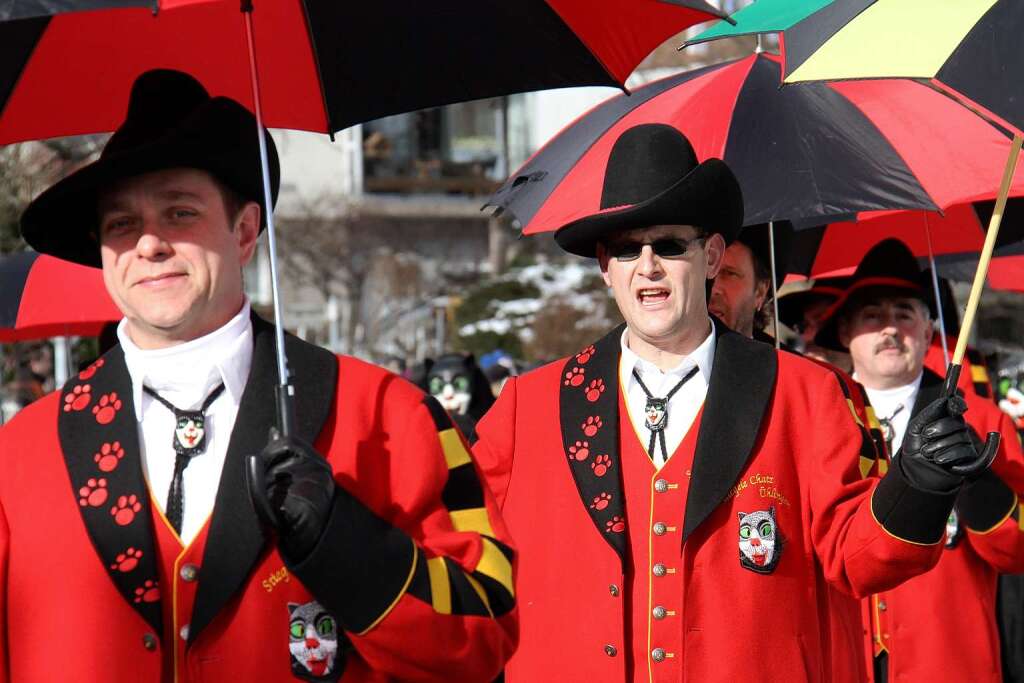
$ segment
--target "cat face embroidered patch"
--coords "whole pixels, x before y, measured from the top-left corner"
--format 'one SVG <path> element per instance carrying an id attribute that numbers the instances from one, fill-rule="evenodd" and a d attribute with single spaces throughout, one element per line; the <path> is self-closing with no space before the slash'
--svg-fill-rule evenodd
<path id="1" fill-rule="evenodd" d="M 764 574 L 772 573 L 777 565 L 782 553 L 784 541 L 777 522 L 775 507 L 771 505 L 768 510 L 760 510 L 749 513 L 739 512 L 739 553 L 741 566 L 754 572 Z"/>
<path id="2" fill-rule="evenodd" d="M 288 603 L 289 617 L 289 646 L 292 673 L 298 678 L 311 681 L 334 681 L 339 677 L 341 667 L 338 666 L 339 644 L 339 626 L 337 620 L 316 601 L 304 603 Z"/>

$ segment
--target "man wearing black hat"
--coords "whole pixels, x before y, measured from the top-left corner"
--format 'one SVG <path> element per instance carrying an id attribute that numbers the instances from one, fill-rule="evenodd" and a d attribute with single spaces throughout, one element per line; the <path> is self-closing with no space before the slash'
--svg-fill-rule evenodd
<path id="1" fill-rule="evenodd" d="M 741 336 L 708 317 L 706 283 L 720 271 L 724 251 L 742 224 L 742 199 L 736 178 L 720 159 L 697 160 L 689 141 L 673 127 L 646 123 L 623 131 L 610 152 L 599 210 L 558 230 L 554 239 L 569 252 L 596 259 L 627 323 L 573 356 L 509 380 L 491 411 L 479 422 L 476 452 L 520 549 L 517 584 L 522 623 L 520 649 L 506 671 L 506 681 L 864 681 L 858 597 L 889 588 L 933 565 L 941 551 L 937 543 L 952 503 L 952 494 L 913 488 L 897 469 L 880 483 L 862 475 L 857 427 L 832 371 Z M 984 467 L 990 451 L 978 452 L 965 435 L 962 420 L 938 402 L 914 424 L 916 429 L 930 428 L 907 457 L 912 468 Z"/>
<path id="2" fill-rule="evenodd" d="M 819 347 L 814 341 L 820 325 L 822 316 L 843 293 L 848 282 L 848 277 L 830 277 L 811 280 L 793 285 L 791 290 L 780 294 L 778 301 L 779 317 L 780 322 L 796 332 L 799 338 L 797 343 L 798 349 L 804 356 L 828 363 L 848 373 L 852 371 L 852 363 L 847 352 Z"/>
<path id="3" fill-rule="evenodd" d="M 296 392 L 296 435 L 287 439 L 275 433 L 274 327 L 250 313 L 242 285 L 242 268 L 251 259 L 263 221 L 263 194 L 255 117 L 233 100 L 210 96 L 197 81 L 179 72 L 155 71 L 142 75 L 133 86 L 126 119 L 95 162 L 39 195 L 22 216 L 23 237 L 39 251 L 102 268 L 107 289 L 125 316 L 118 329 L 119 345 L 0 430 L 0 680 L 180 681 L 203 680 L 287 681 L 493 680 L 516 644 L 516 619 L 509 538 L 462 439 L 436 401 L 386 371 L 288 337 L 286 345 Z M 277 195 L 279 172 L 273 140 L 263 131 L 270 156 L 272 197 Z M 258 453 L 256 475 L 246 482 L 244 462 Z"/>
<path id="4" fill-rule="evenodd" d="M 893 457 L 889 472 L 901 470 L 916 489 L 959 493 L 942 539 L 941 559 L 933 570 L 864 601 L 864 625 L 871 637 L 865 648 L 877 681 L 1001 681 L 998 637 L 995 620 L 997 573 L 1024 571 L 1024 535 L 1019 522 L 1018 492 L 1024 491 L 1024 458 L 1009 419 L 990 402 L 968 390 L 955 411 L 966 409 L 966 420 L 976 440 L 990 431 L 1002 434 L 1001 444 L 991 469 L 970 478 L 966 485 L 941 468 L 910 468 L 907 452 L 919 437 L 914 427 L 943 394 L 943 378 L 925 367 L 925 358 L 933 333 L 934 299 L 910 250 L 898 240 L 884 240 L 867 253 L 844 292 L 828 312 L 816 341 L 823 346 L 850 349 L 856 379 L 863 384 L 880 419 Z"/>
<path id="5" fill-rule="evenodd" d="M 766 333 L 766 327 L 773 321 L 772 252 L 768 223 L 744 227 L 735 240 L 726 249 L 721 268 L 715 279 L 708 306 L 710 312 L 731 329 L 745 336 L 774 343 L 774 339 Z M 785 258 L 792 232 L 789 222 L 779 222 L 772 226 L 775 238 L 775 269 L 776 289 L 781 286 L 786 273 Z"/>

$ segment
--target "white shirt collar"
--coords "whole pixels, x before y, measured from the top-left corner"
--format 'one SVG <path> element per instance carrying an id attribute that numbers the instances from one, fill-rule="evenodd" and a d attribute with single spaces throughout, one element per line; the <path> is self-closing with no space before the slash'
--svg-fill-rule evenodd
<path id="1" fill-rule="evenodd" d="M 204 336 L 175 346 L 161 349 L 143 350 L 130 339 L 124 319 L 118 326 L 117 333 L 132 382 L 132 397 L 137 419 L 142 422 L 144 406 L 142 386 L 146 384 L 180 408 L 187 409 L 198 406 L 215 386 L 223 382 L 228 396 L 235 405 L 239 404 L 246 384 L 252 360 L 253 338 L 249 303 L 246 298 L 239 313 L 223 326 Z"/>
<path id="2" fill-rule="evenodd" d="M 682 377 L 696 364 L 705 382 L 709 385 L 710 381 L 716 347 L 716 336 L 713 322 L 711 323 L 709 334 L 699 346 L 690 354 L 682 359 L 676 367 L 664 372 L 654 364 L 638 356 L 627 344 L 629 328 L 624 329 L 620 342 L 621 348 L 621 366 L 623 370 L 623 376 L 629 377 L 631 382 L 636 380 L 632 376 L 632 371 L 635 367 L 642 374 L 653 372 L 675 375 Z"/>

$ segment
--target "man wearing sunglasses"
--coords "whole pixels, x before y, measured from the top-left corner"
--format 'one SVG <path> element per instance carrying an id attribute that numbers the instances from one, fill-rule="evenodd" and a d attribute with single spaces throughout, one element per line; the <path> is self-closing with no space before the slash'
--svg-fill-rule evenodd
<path id="1" fill-rule="evenodd" d="M 574 355 L 510 380 L 479 426 L 474 450 L 519 547 L 517 581 L 521 623 L 520 649 L 506 668 L 506 681 L 862 681 L 866 678 L 857 597 L 888 588 L 933 566 L 941 553 L 941 536 L 955 493 L 914 488 L 896 467 L 882 481 L 864 476 L 875 461 L 860 456 L 861 434 L 834 372 L 731 331 L 708 316 L 707 291 L 742 223 L 742 198 L 736 178 L 720 159 L 698 160 L 688 140 L 673 127 L 649 123 L 625 130 L 608 156 L 599 210 L 563 226 L 554 237 L 563 250 L 596 260 L 626 324 Z M 916 448 L 904 456 L 909 468 L 965 469 L 986 467 L 992 448 L 976 449 L 966 435 L 963 420 L 938 401 L 915 421 Z"/>

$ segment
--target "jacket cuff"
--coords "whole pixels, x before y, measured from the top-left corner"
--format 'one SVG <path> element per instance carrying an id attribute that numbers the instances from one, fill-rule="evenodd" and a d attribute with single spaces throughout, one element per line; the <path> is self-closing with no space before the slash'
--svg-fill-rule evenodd
<path id="1" fill-rule="evenodd" d="M 375 626 L 395 605 L 407 589 L 416 565 L 417 548 L 413 540 L 404 532 L 379 517 L 342 487 L 338 485 L 324 532 L 308 556 L 296 562 L 280 549 L 282 557 L 289 568 L 321 603 L 339 619 L 347 631 L 360 634 Z"/>
<path id="2" fill-rule="evenodd" d="M 936 493 L 916 488 L 907 481 L 899 466 L 892 466 L 876 487 L 871 498 L 871 509 L 876 520 L 887 533 L 901 540 L 920 545 L 935 545 L 944 539 L 947 520 L 960 491 L 948 493 Z"/>
<path id="3" fill-rule="evenodd" d="M 980 478 L 965 487 L 958 502 L 958 508 L 960 516 L 969 530 L 978 533 L 984 533 L 992 530 L 1014 512 L 1017 504 L 1017 497 L 1014 491 L 1007 485 L 991 470 L 987 470 Z"/>

